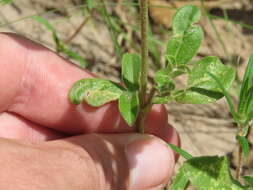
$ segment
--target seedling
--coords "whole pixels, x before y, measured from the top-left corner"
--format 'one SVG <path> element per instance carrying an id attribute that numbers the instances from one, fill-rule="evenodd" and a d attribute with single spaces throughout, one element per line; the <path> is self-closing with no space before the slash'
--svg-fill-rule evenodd
<path id="1" fill-rule="evenodd" d="M 93 106 L 100 106 L 108 102 L 115 100 L 119 100 L 119 109 L 126 122 L 131 126 L 142 127 L 137 124 L 139 115 L 147 113 L 153 104 L 164 104 L 174 100 L 180 103 L 205 104 L 213 102 L 223 97 L 223 93 L 216 81 L 207 73 L 210 72 L 218 78 L 223 83 L 225 90 L 230 87 L 235 76 L 235 69 L 223 65 L 217 57 L 210 56 L 193 63 L 191 68 L 188 64 L 196 54 L 203 38 L 203 33 L 201 27 L 195 24 L 200 18 L 201 12 L 197 7 L 190 5 L 178 10 L 173 20 L 173 36 L 168 42 L 165 57 L 167 60 L 167 65 L 163 68 L 157 71 L 154 78 L 155 85 L 147 93 L 147 81 L 148 65 L 145 59 L 147 56 L 147 39 L 144 39 L 142 45 L 142 57 L 137 54 L 131 54 L 127 53 L 123 55 L 121 64 L 122 68 L 122 81 L 124 85 L 121 87 L 117 84 L 111 81 L 103 79 L 82 79 L 74 84 L 68 95 L 72 103 L 79 104 L 84 101 Z M 187 86 L 183 89 L 177 89 L 174 82 L 175 78 L 186 73 L 189 76 Z M 143 22 L 143 28 L 147 29 L 146 24 Z M 146 114 L 144 114 L 144 119 Z"/>
<path id="2" fill-rule="evenodd" d="M 148 63 L 148 45 L 147 41 L 148 25 L 148 0 L 140 0 L 141 24 L 141 34 L 142 38 L 141 51 L 141 56 L 138 54 L 127 53 L 123 55 L 121 64 L 122 68 L 122 85 L 117 84 L 109 80 L 97 78 L 88 78 L 79 80 L 74 84 L 69 93 L 70 101 L 74 104 L 79 104 L 84 101 L 88 104 L 95 107 L 100 106 L 112 101 L 118 100 L 119 110 L 126 123 L 130 126 L 135 126 L 137 132 L 145 133 L 144 121 L 153 104 L 165 104 L 172 101 L 180 103 L 199 104 L 205 104 L 214 102 L 225 95 L 229 103 L 230 110 L 239 127 L 238 136 L 238 140 L 241 144 L 246 155 L 248 149 L 245 137 L 247 133 L 250 121 L 253 115 L 252 105 L 253 103 L 252 97 L 253 89 L 251 82 L 253 74 L 253 57 L 251 58 L 243 81 L 238 109 L 238 112 L 235 112 L 231 99 L 227 92 L 231 85 L 235 77 L 235 71 L 233 68 L 223 65 L 219 58 L 212 56 L 205 57 L 200 60 L 192 62 L 193 57 L 195 56 L 201 44 L 204 35 L 201 27 L 196 24 L 200 19 L 201 15 L 201 11 L 196 7 L 192 5 L 188 5 L 179 9 L 174 16 L 172 25 L 173 35 L 167 44 L 167 49 L 165 55 L 166 61 L 166 65 L 155 73 L 154 79 L 154 84 L 149 90 L 147 86 L 147 79 L 149 70 Z M 231 177 L 227 158 L 215 156 L 210 157 L 199 157 L 195 158 L 183 150 L 173 145 L 169 144 L 171 148 L 186 158 L 187 160 L 180 169 L 172 185 L 172 190 L 179 190 L 186 189 L 190 181 L 198 190 L 238 190 L 247 189 L 249 186 L 243 186 L 237 181 Z M 188 79 L 184 88 L 180 89 L 175 84 L 175 78 L 182 75 L 187 75 Z M 250 186 L 252 179 L 248 175 L 245 179 Z"/>

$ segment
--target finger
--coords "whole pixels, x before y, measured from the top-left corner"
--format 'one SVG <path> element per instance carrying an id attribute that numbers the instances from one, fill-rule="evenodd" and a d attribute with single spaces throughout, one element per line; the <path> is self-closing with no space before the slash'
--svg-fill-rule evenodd
<path id="1" fill-rule="evenodd" d="M 25 119 L 20 116 L 13 114 L 4 112 L 0 114 L 0 137 L 5 138 L 14 139 L 25 140 L 31 142 L 39 142 L 53 140 L 65 137 L 67 137 L 63 134 L 58 132 L 51 129 L 49 129 L 33 123 Z"/>
<path id="2" fill-rule="evenodd" d="M 108 132 L 106 133 L 133 131 L 133 129 L 128 127 L 119 114 L 117 103 L 113 102 L 97 108 L 91 107 L 84 103 L 77 106 L 71 104 L 68 99 L 68 92 L 74 82 L 82 78 L 92 77 L 92 75 L 79 69 L 47 49 L 32 42 L 16 35 L 1 34 L 0 37 L 0 73 L 0 88 L 5 90 L 0 92 L 0 109 L 3 111 L 7 110 L 18 114 L 30 120 L 43 126 L 47 126 L 53 129 L 71 134 L 76 134 L 92 132 Z M 167 124 L 167 114 L 162 106 L 158 106 L 151 110 L 149 116 L 153 118 L 151 124 L 148 122 L 146 123 L 147 129 L 156 128 L 150 131 L 161 131 Z M 162 134 L 166 136 L 168 134 Z"/>
<path id="3" fill-rule="evenodd" d="M 15 114 L 11 113 L 3 112 L 5 113 L 0 114 L 0 137 L 5 138 L 14 139 L 25 140 L 31 142 L 39 142 L 59 139 L 65 137 L 66 137 L 66 135 L 57 131 L 47 128 L 31 122 Z M 157 130 L 157 128 L 150 128 L 148 132 L 155 135 L 160 137 L 164 140 L 171 143 L 176 145 L 180 144 L 179 138 L 177 133 L 176 132 L 170 125 L 166 126 L 161 130 Z M 153 122 L 152 117 L 149 117 L 149 121 L 147 122 Z M 178 157 L 178 154 L 174 156 Z"/>
<path id="4" fill-rule="evenodd" d="M 120 189 L 139 190 L 143 190 L 156 189 L 161 187 L 168 181 L 172 174 L 175 163 L 173 153 L 162 141 L 153 136 L 134 134 L 101 135 L 91 134 L 90 135 L 78 136 L 62 140 L 52 141 L 46 144 L 52 148 L 55 147 L 70 150 L 77 153 L 79 160 L 81 159 L 84 163 L 76 167 L 81 174 L 76 176 L 82 176 L 81 180 L 85 183 L 83 189 L 93 189 L 116 190 Z M 76 159 L 67 159 L 70 160 L 78 160 Z"/>

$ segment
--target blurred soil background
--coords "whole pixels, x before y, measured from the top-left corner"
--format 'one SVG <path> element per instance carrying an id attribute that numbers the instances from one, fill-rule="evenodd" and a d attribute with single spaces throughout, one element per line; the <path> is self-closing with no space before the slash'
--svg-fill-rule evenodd
<path id="1" fill-rule="evenodd" d="M 92 9 L 88 9 L 86 0 L 14 0 L 11 4 L 0 6 L 0 31 L 18 33 L 42 44 L 63 56 L 84 67 L 101 77 L 105 77 L 118 82 L 120 74 L 120 55 L 125 52 L 140 52 L 139 22 L 137 1 L 131 0 L 94 0 L 95 4 Z M 199 59 L 204 56 L 211 55 L 217 56 L 226 64 L 237 68 L 238 76 L 231 91 L 235 101 L 239 85 L 249 56 L 253 51 L 253 0 L 206 0 L 202 2 L 198 0 L 189 1 L 177 0 L 150 0 L 150 33 L 149 37 L 150 55 L 150 61 L 153 71 L 149 73 L 151 78 L 155 70 L 165 64 L 164 54 L 167 42 L 171 35 L 170 27 L 172 17 L 177 7 L 187 4 L 194 4 L 202 8 L 203 17 L 199 24 L 204 28 L 205 39 L 195 59 Z M 183 148 L 193 155 L 229 155 L 232 161 L 231 167 L 234 168 L 236 159 L 235 138 L 236 129 L 223 99 L 215 103 L 207 105 L 185 105 L 174 103 L 168 103 L 169 121 L 177 130 L 180 134 Z M 247 174 L 253 174 L 253 150 L 249 158 L 245 162 L 243 172 Z M 185 80 L 182 76 L 178 81 L 178 86 L 183 85 Z M 253 145 L 253 133 L 251 132 L 248 137 Z M 180 159 L 179 164 L 184 160 Z"/>

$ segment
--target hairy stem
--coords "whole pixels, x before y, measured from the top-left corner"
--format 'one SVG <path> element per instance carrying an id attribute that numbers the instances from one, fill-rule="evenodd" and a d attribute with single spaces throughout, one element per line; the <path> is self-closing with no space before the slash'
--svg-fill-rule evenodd
<path id="1" fill-rule="evenodd" d="M 152 100 L 155 94 L 155 88 L 152 88 L 150 91 L 149 96 L 147 98 L 146 104 L 144 106 L 140 111 L 136 121 L 137 131 L 139 133 L 144 133 L 145 131 L 144 124 L 146 117 L 150 110 L 153 104 L 152 105 Z"/>
<path id="2" fill-rule="evenodd" d="M 139 0 L 140 6 L 141 26 L 141 56 L 142 60 L 141 65 L 140 87 L 139 93 L 140 107 L 140 112 L 136 121 L 137 131 L 141 133 L 144 133 L 144 123 L 147 112 L 147 106 L 146 108 L 147 102 L 147 98 L 146 94 L 147 88 L 147 83 L 148 63 L 148 46 L 147 42 L 148 30 L 148 0 Z"/>
<path id="3" fill-rule="evenodd" d="M 144 129 L 145 120 L 147 115 L 151 109 L 152 105 L 153 105 L 151 101 L 145 106 L 145 107 L 141 109 L 137 118 L 136 124 L 137 128 L 137 132 L 140 133 L 145 133 L 145 127 Z"/>

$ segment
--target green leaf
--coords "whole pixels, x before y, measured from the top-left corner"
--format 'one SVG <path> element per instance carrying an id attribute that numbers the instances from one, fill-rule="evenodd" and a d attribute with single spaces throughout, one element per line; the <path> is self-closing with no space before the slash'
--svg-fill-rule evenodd
<path id="1" fill-rule="evenodd" d="M 228 190 L 243 190 L 243 187 L 236 182 L 235 181 L 231 176 L 230 172 L 229 163 L 228 159 L 225 157 L 219 157 L 215 156 L 211 157 L 210 156 L 208 157 L 204 157 L 194 158 L 186 162 L 188 163 L 184 169 L 185 169 L 185 171 L 189 170 L 192 172 L 188 172 L 188 176 L 190 180 L 194 187 L 195 187 L 199 190 L 223 190 L 221 189 Z"/>
<path id="2" fill-rule="evenodd" d="M 203 157 L 197 157 L 187 160 L 180 169 L 180 172 L 184 174 L 184 180 L 180 180 L 185 182 L 187 178 L 188 179 L 192 185 L 194 187 L 199 190 L 245 190 L 245 189 L 240 183 L 236 181 L 231 177 L 228 159 L 226 157 L 210 156 L 207 156 Z M 175 190 L 181 190 L 184 188 L 178 188 L 176 189 L 172 189 Z"/>
<path id="3" fill-rule="evenodd" d="M 132 126 L 136 120 L 139 112 L 139 104 L 138 91 L 132 92 L 124 91 L 121 95 L 119 99 L 119 109 L 121 114 L 125 120 L 128 124 L 130 126 Z"/>
<path id="4" fill-rule="evenodd" d="M 139 55 L 137 54 L 131 54 L 127 53 L 123 55 L 122 62 L 122 73 L 123 81 L 128 90 L 133 91 L 138 90 L 139 88 L 140 79 L 141 65 L 141 59 Z"/>
<path id="5" fill-rule="evenodd" d="M 170 102 L 175 99 L 173 97 L 169 95 L 170 96 L 155 96 L 152 101 L 152 104 L 165 104 Z"/>
<path id="6" fill-rule="evenodd" d="M 248 123 L 252 120 L 253 116 L 253 107 L 250 112 L 249 110 L 249 113 L 247 115 L 246 123 Z"/>
<path id="7" fill-rule="evenodd" d="M 32 17 L 33 19 L 42 24 L 46 27 L 46 29 L 54 33 L 56 32 L 55 28 L 48 22 L 49 21 L 44 18 L 40 16 L 35 15 L 35 16 Z"/>
<path id="8" fill-rule="evenodd" d="M 232 114 L 234 121 L 238 123 L 239 119 L 238 113 L 236 113 L 232 99 L 232 98 L 224 87 L 223 85 L 216 76 L 209 72 L 207 72 L 208 75 L 214 79 L 217 84 L 220 88 L 225 97 L 227 102 L 229 106 L 230 113 Z"/>
<path id="9" fill-rule="evenodd" d="M 173 68 L 173 71 L 171 73 L 171 78 L 176 78 L 176 77 L 186 73 L 190 73 L 190 70 L 188 66 L 186 65 L 177 65 L 177 67 Z"/>
<path id="10" fill-rule="evenodd" d="M 92 78 L 85 78 L 87 79 L 82 79 L 76 82 L 71 89 L 70 88 L 69 95 L 70 101 L 74 104 L 79 104 L 83 101 L 86 101 L 89 105 L 97 107 L 114 100 L 118 99 L 122 93 L 123 89 L 118 85 L 110 81 L 104 79 Z"/>
<path id="11" fill-rule="evenodd" d="M 243 153 L 245 157 L 249 157 L 248 156 L 250 152 L 250 148 L 248 140 L 246 137 L 237 135 L 236 138 L 238 141 L 241 147 L 242 147 Z"/>
<path id="12" fill-rule="evenodd" d="M 61 47 L 60 52 L 64 53 L 66 55 L 70 58 L 78 62 L 80 67 L 82 68 L 86 68 L 87 67 L 87 63 L 85 59 L 77 53 L 73 51 L 65 45 L 63 44 L 61 44 Z"/>
<path id="13" fill-rule="evenodd" d="M 242 177 L 247 183 L 250 187 L 253 187 L 253 176 L 242 176 Z"/>
<path id="14" fill-rule="evenodd" d="M 167 70 L 169 69 L 162 69 L 158 71 L 155 74 L 154 81 L 156 82 L 157 86 L 156 86 L 158 90 L 161 95 L 168 93 L 171 91 L 175 89 L 175 85 L 173 81 L 174 80 L 171 80 L 169 71 Z"/>
<path id="15" fill-rule="evenodd" d="M 187 160 L 193 158 L 193 156 L 184 150 L 172 144 L 168 143 L 167 143 L 170 148 L 177 153 L 183 157 Z"/>
<path id="16" fill-rule="evenodd" d="M 245 113 L 245 106 L 247 106 L 247 102 L 246 102 L 248 90 L 252 87 L 253 70 L 253 54 L 252 54 L 249 59 L 247 67 L 245 72 L 244 75 L 243 81 L 241 87 L 239 98 L 238 113 Z"/>
<path id="17" fill-rule="evenodd" d="M 174 179 L 173 180 L 172 184 L 171 185 L 171 190 L 185 190 L 187 187 L 189 183 L 189 181 L 188 177 L 185 172 L 183 166 L 178 170 L 178 172 Z"/>
<path id="18" fill-rule="evenodd" d="M 243 110 L 244 112 L 242 113 L 241 111 L 241 115 L 245 114 L 247 115 L 249 113 L 253 106 L 253 86 L 251 87 L 250 87 L 248 91 L 247 91 L 245 103 L 246 103 Z"/>
<path id="19" fill-rule="evenodd" d="M 170 102 L 174 100 L 178 97 L 182 97 L 180 96 L 184 95 L 185 91 L 183 90 L 172 90 L 170 94 L 166 96 L 167 95 L 163 96 L 156 96 L 152 99 L 152 103 L 155 104 L 165 104 Z"/>
<path id="20" fill-rule="evenodd" d="M 187 64 L 196 54 L 200 46 L 203 39 L 203 32 L 200 26 L 192 26 L 184 32 L 184 34 L 173 36 L 169 41 L 167 45 L 166 55 L 169 60 L 173 60 L 177 65 Z"/>
<path id="21" fill-rule="evenodd" d="M 223 85 L 226 90 L 230 88 L 235 77 L 235 70 L 222 64 L 220 60 L 216 57 L 210 57 L 206 57 L 199 61 L 195 63 L 188 77 L 187 88 L 181 95 L 176 98 L 176 101 L 181 103 L 200 104 L 205 104 L 213 102 L 223 97 L 223 91 L 221 90 L 219 84 L 207 73 L 209 72 L 216 76 L 217 78 Z"/>
<path id="22" fill-rule="evenodd" d="M 173 64 L 181 65 L 182 64 L 186 64 L 195 56 L 203 38 L 203 32 L 200 26 L 194 26 L 193 24 L 199 21 L 201 16 L 201 12 L 200 9 L 195 6 L 191 5 L 186 5 L 178 10 L 173 18 L 173 22 L 172 26 L 173 30 L 173 36 L 169 41 L 167 45 L 167 54 L 166 56 L 169 61 Z"/>
<path id="23" fill-rule="evenodd" d="M 35 15 L 35 16 L 32 17 L 34 20 L 40 23 L 44 26 L 45 26 L 46 29 L 52 33 L 52 37 L 56 45 L 56 48 L 59 53 L 64 46 L 63 43 L 58 36 L 56 31 L 54 27 L 52 27 L 54 26 L 50 24 L 49 21 L 44 18 L 40 16 Z"/>
<path id="24" fill-rule="evenodd" d="M 94 1 L 92 0 L 87 0 L 87 5 L 89 10 L 93 9 L 94 5 Z"/>
<path id="25" fill-rule="evenodd" d="M 174 14 L 172 26 L 174 34 L 182 34 L 193 24 L 199 21 L 201 16 L 201 12 L 199 8 L 193 5 L 187 5 L 178 9 L 178 10 L 175 15 Z"/>

